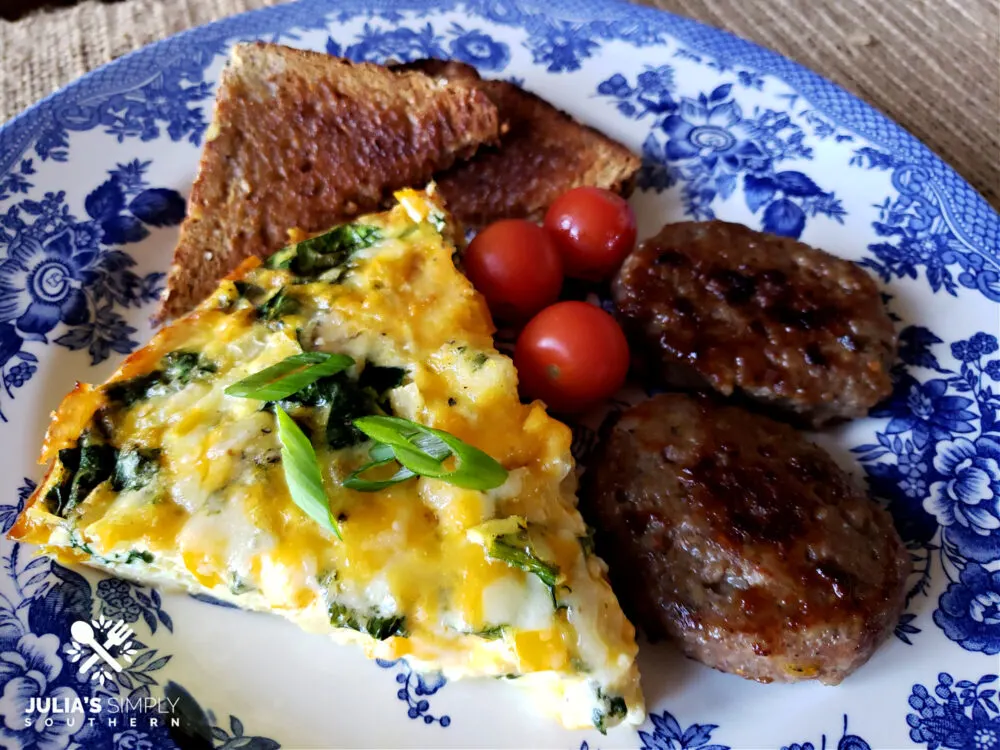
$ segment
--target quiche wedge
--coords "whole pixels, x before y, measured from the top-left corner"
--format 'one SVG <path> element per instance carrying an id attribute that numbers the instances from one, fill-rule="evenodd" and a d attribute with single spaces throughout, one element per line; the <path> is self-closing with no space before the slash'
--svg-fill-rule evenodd
<path id="1" fill-rule="evenodd" d="M 296 243 L 263 263 L 249 259 L 193 312 L 162 329 L 99 387 L 79 383 L 54 413 L 40 459 L 51 467 L 10 533 L 64 562 L 89 564 L 144 583 L 175 585 L 250 609 L 278 613 L 308 630 L 362 646 L 370 658 L 405 658 L 418 670 L 443 672 L 447 677 L 520 677 L 513 683 L 533 690 L 533 700 L 569 728 L 641 723 L 645 716 L 637 668 L 635 635 L 606 579 L 606 565 L 590 551 L 586 526 L 577 510 L 570 430 L 535 404 L 520 403 L 513 363 L 494 349 L 492 323 L 484 302 L 453 264 L 455 248 L 448 217 L 431 189 L 401 191 L 393 208 Z M 386 444 L 374 443 L 356 424 L 388 416 L 482 453 L 495 469 L 492 489 L 473 489 L 460 483 L 384 466 Z M 312 497 L 320 493 L 321 511 L 300 502 L 305 479 L 282 430 L 295 430 L 315 469 Z"/>

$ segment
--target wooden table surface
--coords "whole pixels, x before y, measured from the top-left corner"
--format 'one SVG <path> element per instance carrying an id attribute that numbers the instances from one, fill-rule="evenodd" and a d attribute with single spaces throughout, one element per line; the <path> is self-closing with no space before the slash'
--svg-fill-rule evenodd
<path id="1" fill-rule="evenodd" d="M 773 49 L 817 71 L 877 107 L 932 147 L 996 207 L 1000 207 L 1000 0 L 647 0 L 648 4 L 709 23 Z M 131 50 L 184 29 L 248 9 L 274 4 L 277 0 L 127 0 L 110 4 L 89 0 L 69 8 L 31 14 L 15 22 L 0 21 L 0 120 L 6 120 L 28 105 L 94 67 Z M 0 0 L 5 9 L 38 0 Z"/>

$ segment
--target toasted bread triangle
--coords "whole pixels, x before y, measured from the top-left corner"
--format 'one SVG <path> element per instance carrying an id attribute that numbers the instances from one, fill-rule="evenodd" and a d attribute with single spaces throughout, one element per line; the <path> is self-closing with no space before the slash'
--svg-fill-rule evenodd
<path id="1" fill-rule="evenodd" d="M 218 280 L 250 256 L 264 257 L 286 245 L 290 229 L 313 233 L 358 213 L 373 210 L 395 189 L 426 184 L 434 174 L 471 155 L 481 143 L 494 143 L 498 136 L 497 110 L 484 93 L 468 85 L 448 85 L 417 72 L 395 73 L 383 67 L 260 42 L 236 45 L 219 85 L 213 118 L 168 280 L 168 290 L 159 317 L 166 320 L 187 312 L 211 292 Z"/>
<path id="2" fill-rule="evenodd" d="M 641 160 L 624 146 L 594 129 L 584 125 L 537 96 L 507 81 L 482 79 L 473 67 L 459 62 L 425 59 L 396 67 L 401 71 L 420 71 L 442 82 L 476 87 L 491 99 L 505 128 L 497 147 L 480 149 L 471 160 L 458 163 L 435 178 L 452 214 L 465 226 L 477 227 L 502 218 L 540 219 L 551 202 L 564 191 L 584 185 L 605 188 L 628 196 L 633 188 Z"/>

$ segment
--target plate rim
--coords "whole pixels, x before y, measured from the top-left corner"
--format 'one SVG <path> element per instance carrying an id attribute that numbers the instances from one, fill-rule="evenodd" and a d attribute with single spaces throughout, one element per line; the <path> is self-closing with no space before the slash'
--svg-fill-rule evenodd
<path id="1" fill-rule="evenodd" d="M 629 23 L 628 27 L 610 34 L 608 38 L 623 37 L 647 16 L 658 21 L 653 30 L 669 37 L 671 46 L 679 44 L 708 58 L 750 68 L 788 86 L 792 93 L 808 98 L 815 109 L 831 121 L 902 158 L 906 166 L 935 167 L 934 188 L 948 224 L 956 237 L 987 258 L 998 258 L 1000 246 L 995 242 L 971 239 L 960 224 L 966 191 L 974 197 L 972 215 L 985 211 L 982 238 L 991 228 L 996 235 L 1000 219 L 990 205 L 956 172 L 914 136 L 873 107 L 813 71 L 777 53 L 706 24 L 653 8 L 633 6 L 618 0 L 550 0 L 560 11 L 583 7 L 575 19 L 581 23 L 613 21 Z M 111 92 L 138 89 L 191 49 L 203 51 L 207 59 L 217 61 L 221 46 L 234 38 L 330 28 L 336 12 L 353 8 L 412 9 L 423 7 L 418 0 L 298 0 L 287 5 L 258 8 L 172 35 L 94 69 L 21 112 L 0 128 L 0 177 L 34 144 L 43 129 L 57 123 L 56 112 L 62 107 L 105 97 Z M 828 108 L 827 100 L 841 103 L 867 122 L 883 128 L 890 141 L 880 140 L 865 128 L 842 120 L 840 110 Z M 483 8 L 490 0 L 470 0 L 484 26 L 523 29 L 527 22 L 506 23 L 490 19 Z M 545 0 L 514 0 L 526 13 L 541 8 Z M 431 12 L 447 12 L 465 4 L 459 0 L 447 0 Z M 728 44 L 742 49 L 746 57 L 721 54 Z M 642 49 L 637 46 L 632 54 L 641 62 Z M 24 130 L 24 139 L 18 143 L 16 127 Z M 819 100 L 808 86 L 813 86 L 825 99 Z M 6 145 L 16 149 L 9 161 Z M 58 175 L 62 175 L 67 174 L 60 165 Z M 173 143 L 161 141 L 167 148 Z"/>

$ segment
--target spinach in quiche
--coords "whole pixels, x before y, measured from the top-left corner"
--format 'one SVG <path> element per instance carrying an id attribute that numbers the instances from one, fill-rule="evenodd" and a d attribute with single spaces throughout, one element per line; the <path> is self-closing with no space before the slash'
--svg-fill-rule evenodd
<path id="1" fill-rule="evenodd" d="M 112 488 L 117 492 L 140 489 L 150 482 L 159 470 L 160 450 L 132 447 L 119 451 L 112 479 Z"/>
<path id="2" fill-rule="evenodd" d="M 272 255 L 266 263 L 266 267 L 273 269 L 287 269 L 299 276 L 319 276 L 325 272 L 341 268 L 353 253 L 358 250 L 372 246 L 383 237 L 380 231 L 377 227 L 360 224 L 345 224 L 334 228 L 322 234 L 292 245 Z"/>
<path id="3" fill-rule="evenodd" d="M 113 447 L 100 441 L 89 431 L 85 431 L 81 436 L 77 446 L 60 450 L 58 455 L 61 468 L 61 481 L 50 489 L 46 496 L 50 512 L 63 517 L 90 494 L 100 483 L 110 478 L 115 467 L 117 452 Z"/>
<path id="4" fill-rule="evenodd" d="M 192 382 L 202 379 L 217 372 L 217 365 L 196 352 L 176 351 L 163 356 L 160 367 L 149 373 L 127 380 L 111 383 L 105 392 L 112 403 L 117 403 L 127 408 L 150 397 L 166 395 L 178 391 Z"/>
<path id="5" fill-rule="evenodd" d="M 385 640 L 391 637 L 406 637 L 405 617 L 401 615 L 384 616 L 376 614 L 364 614 L 335 602 L 329 605 L 328 610 L 331 626 L 351 629 L 368 635 L 377 640 Z"/>
<path id="6" fill-rule="evenodd" d="M 406 372 L 403 368 L 370 365 L 365 366 L 356 381 L 343 371 L 320 379 L 277 403 L 286 410 L 302 407 L 316 408 L 314 423 L 323 433 L 328 447 L 335 450 L 359 444 L 368 439 L 352 424 L 355 419 L 365 416 L 392 413 L 388 398 L 388 391 L 402 384 Z"/>

